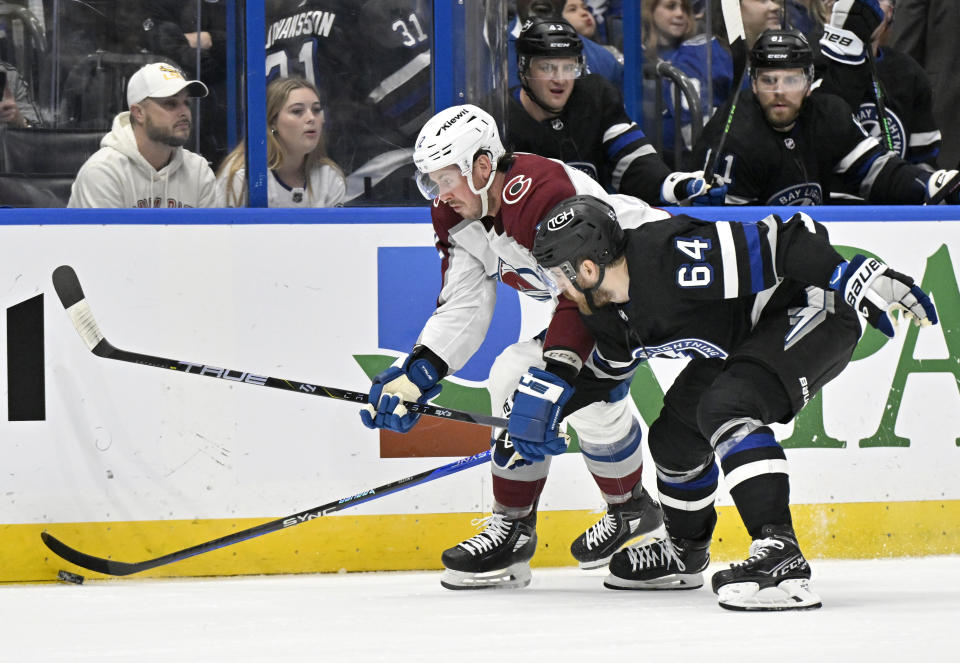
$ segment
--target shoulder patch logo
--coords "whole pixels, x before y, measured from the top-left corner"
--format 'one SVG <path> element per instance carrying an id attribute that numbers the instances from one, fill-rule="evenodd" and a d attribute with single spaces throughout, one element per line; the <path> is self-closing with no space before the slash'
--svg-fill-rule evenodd
<path id="1" fill-rule="evenodd" d="M 502 194 L 502 199 L 505 204 L 515 204 L 528 192 L 532 185 L 532 179 L 522 174 L 518 174 L 505 183 Z"/>

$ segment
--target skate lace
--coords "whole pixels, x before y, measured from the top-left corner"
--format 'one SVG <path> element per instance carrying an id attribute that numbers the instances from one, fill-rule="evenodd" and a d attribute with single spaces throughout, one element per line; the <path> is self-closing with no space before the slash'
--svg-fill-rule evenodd
<path id="1" fill-rule="evenodd" d="M 617 527 L 615 518 L 608 511 L 602 519 L 585 532 L 587 550 L 600 545 L 607 539 L 611 537 L 615 534 Z"/>
<path id="2" fill-rule="evenodd" d="M 669 567 L 671 561 L 675 562 L 678 570 L 682 572 L 686 570 L 686 566 L 679 556 L 673 544 L 671 539 L 667 538 L 654 544 L 637 547 L 632 547 L 625 549 L 633 571 L 638 571 L 648 567 L 660 566 Z"/>
<path id="3" fill-rule="evenodd" d="M 784 547 L 784 543 L 778 539 L 772 538 L 766 538 L 753 541 L 750 546 L 748 559 L 741 562 L 736 562 L 731 565 L 732 567 L 746 566 L 762 560 L 769 556 L 774 548 L 781 551 Z"/>
<path id="4" fill-rule="evenodd" d="M 489 516 L 472 520 L 471 525 L 478 528 L 485 525 L 484 531 L 464 541 L 459 545 L 472 554 L 477 555 L 495 548 L 506 540 L 509 535 L 512 525 L 512 521 L 508 520 L 501 514 L 495 514 Z"/>

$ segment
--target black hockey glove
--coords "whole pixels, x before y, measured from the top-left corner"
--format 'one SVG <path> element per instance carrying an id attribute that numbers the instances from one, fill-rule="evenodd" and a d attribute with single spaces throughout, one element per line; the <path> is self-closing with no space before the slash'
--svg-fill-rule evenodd
<path id="1" fill-rule="evenodd" d="M 876 0 L 836 0 L 829 22 L 824 27 L 824 33 L 820 42 L 824 55 L 839 62 L 847 64 L 862 64 L 866 56 L 865 45 L 869 44 L 875 31 L 884 19 L 884 13 Z"/>
<path id="2" fill-rule="evenodd" d="M 830 282 L 830 287 L 841 293 L 845 301 L 854 308 L 873 326 L 890 338 L 895 336 L 894 323 L 888 312 L 903 308 L 907 317 L 913 317 L 916 325 L 927 326 L 938 322 L 937 312 L 928 295 L 915 285 L 912 278 L 894 271 L 878 260 L 858 254 L 849 262 L 838 265 Z"/>

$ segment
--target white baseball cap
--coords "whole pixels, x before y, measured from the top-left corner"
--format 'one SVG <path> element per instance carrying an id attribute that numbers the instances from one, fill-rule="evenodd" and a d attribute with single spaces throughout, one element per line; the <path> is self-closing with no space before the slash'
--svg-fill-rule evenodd
<path id="1" fill-rule="evenodd" d="M 197 80 L 186 80 L 178 67 L 167 63 L 159 62 L 145 65 L 132 75 L 128 83 L 127 94 L 128 107 L 137 104 L 150 97 L 159 98 L 169 97 L 175 95 L 186 88 L 190 97 L 205 97 L 208 93 L 207 87 L 201 82 Z"/>

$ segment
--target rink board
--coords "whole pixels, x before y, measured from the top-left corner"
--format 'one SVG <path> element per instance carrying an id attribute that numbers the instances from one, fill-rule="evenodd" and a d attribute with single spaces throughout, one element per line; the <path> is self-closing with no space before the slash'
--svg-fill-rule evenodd
<path id="1" fill-rule="evenodd" d="M 41 375 L 8 346 L 1 416 L 4 478 L 0 501 L 0 581 L 52 579 L 62 564 L 38 539 L 44 529 L 88 553 L 129 561 L 153 557 L 379 486 L 483 449 L 486 429 L 424 421 L 414 436 L 384 436 L 360 426 L 356 405 L 242 383 L 269 376 L 353 390 L 365 390 L 369 377 L 412 343 L 438 291 L 440 271 L 425 210 L 269 211 L 3 211 L 0 229 L 0 289 L 7 312 L 0 336 L 9 343 L 42 329 Z M 960 553 L 960 488 L 955 481 L 960 464 L 960 294 L 957 287 L 960 226 L 952 209 L 868 208 L 853 210 L 822 208 L 816 216 L 827 221 L 835 245 L 873 252 L 932 291 L 944 325 L 921 331 L 903 328 L 892 342 L 869 329 L 848 369 L 805 409 L 795 426 L 777 427 L 790 463 L 794 512 L 806 552 L 817 558 Z M 437 568 L 440 550 L 475 532 L 468 521 L 490 511 L 490 473 L 482 467 L 413 488 L 328 517 L 151 572 L 157 576 Z M 599 494 L 575 453 L 556 460 L 542 500 L 537 564 L 570 565 L 569 542 L 598 516 Z M 61 263 L 74 266 L 105 337 L 122 349 L 235 370 L 236 381 L 214 380 L 99 358 L 87 351 L 54 294 L 49 275 Z M 501 346 L 537 333 L 549 313 L 544 306 L 503 289 L 489 342 L 437 400 L 442 406 L 488 412 L 484 373 Z M 682 361 L 656 360 L 635 379 L 633 397 L 647 425 Z M 733 559 L 745 552 L 745 533 L 723 492 L 714 556 Z M 763 215 L 756 210 L 697 210 L 706 217 L 756 219 Z M 652 485 L 652 463 L 648 462 L 645 483 Z M 38 409 L 35 380 L 43 378 Z"/>

